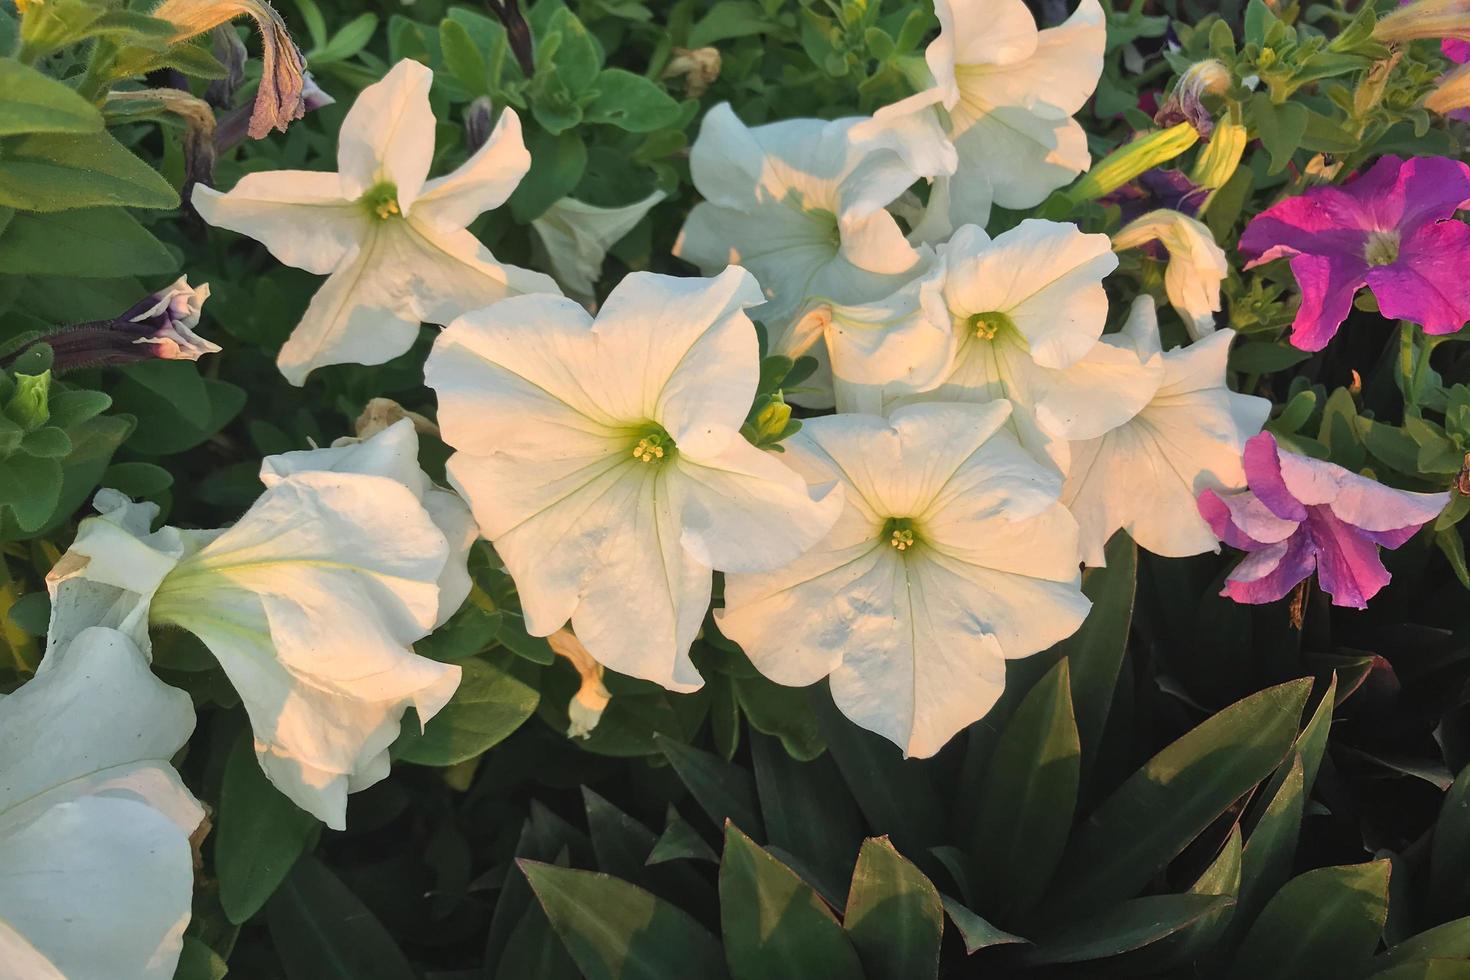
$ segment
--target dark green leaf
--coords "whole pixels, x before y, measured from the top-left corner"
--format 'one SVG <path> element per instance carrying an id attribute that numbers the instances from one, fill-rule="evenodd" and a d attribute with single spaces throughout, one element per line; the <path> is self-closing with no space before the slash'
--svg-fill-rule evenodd
<path id="1" fill-rule="evenodd" d="M 895 850 L 886 837 L 866 839 L 862 846 L 853 874 L 842 923 L 863 964 L 865 976 L 871 980 L 921 980 L 937 976 L 944 914 L 939 893 L 927 877 Z"/>
<path id="2" fill-rule="evenodd" d="M 433 766 L 449 766 L 478 756 L 510 735 L 534 713 L 539 700 L 538 691 L 514 675 L 508 662 L 493 662 L 487 659 L 472 659 L 460 664 L 463 674 L 460 685 L 447 705 L 419 731 L 414 721 L 406 718 L 399 739 L 394 746 L 394 756 L 404 761 Z"/>
<path id="3" fill-rule="evenodd" d="M 213 839 L 215 873 L 219 881 L 219 901 L 231 923 L 242 924 L 262 908 L 292 868 L 317 825 L 316 819 L 295 805 L 270 783 L 260 768 L 249 739 L 237 739 L 225 765 L 216 830 Z"/>
<path id="4" fill-rule="evenodd" d="M 757 805 L 755 784 L 749 772 L 718 757 L 660 734 L 655 736 L 655 742 L 690 793 L 718 827 L 730 820 L 763 836 L 763 829 Z"/>
<path id="5" fill-rule="evenodd" d="M 1087 962 L 1137 950 L 1178 933 L 1207 916 L 1220 913 L 1232 904 L 1230 899 L 1220 896 L 1187 894 L 1149 896 L 1120 903 L 1095 916 L 1077 921 L 1037 941 L 1036 948 L 1026 954 L 1027 961 L 1038 964 Z"/>
<path id="6" fill-rule="evenodd" d="M 1442 913 L 1460 910 L 1470 892 L 1470 764 L 1463 768 L 1446 794 L 1434 827 L 1430 860 L 1429 898 L 1432 908 Z"/>
<path id="7" fill-rule="evenodd" d="M 950 919 L 959 931 L 965 944 L 967 954 L 972 954 L 981 949 L 997 945 L 1028 943 L 1026 939 L 1000 930 L 978 915 L 957 901 L 945 895 L 941 895 L 943 906 Z"/>
<path id="8" fill-rule="evenodd" d="M 317 860 L 309 856 L 299 859 L 266 908 L 271 938 L 289 980 L 415 980 L 415 974 L 402 952 L 379 921 L 337 877 Z"/>
<path id="9" fill-rule="evenodd" d="M 1429 929 L 1391 947 L 1372 961 L 1373 969 L 1386 970 L 1408 963 L 1436 959 L 1470 959 L 1470 917 L 1463 917 Z"/>
<path id="10" fill-rule="evenodd" d="M 1266 905 L 1246 936 L 1229 975 L 1240 980 L 1335 980 L 1364 973 L 1381 937 L 1387 913 L 1389 861 L 1381 860 L 1357 865 L 1330 867 L 1309 871 L 1288 882 Z"/>

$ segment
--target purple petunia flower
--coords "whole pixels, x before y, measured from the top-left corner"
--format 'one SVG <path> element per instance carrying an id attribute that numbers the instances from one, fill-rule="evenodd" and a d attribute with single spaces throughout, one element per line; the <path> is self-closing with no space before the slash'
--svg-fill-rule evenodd
<path id="1" fill-rule="evenodd" d="M 1254 257 L 1245 268 L 1287 256 L 1302 292 L 1302 302 L 1293 324 L 1291 344 L 1312 352 L 1324 348 L 1349 313 L 1355 293 L 1366 284 L 1373 292 L 1384 316 L 1419 323 L 1428 334 L 1455 333 L 1470 317 L 1470 228 L 1452 217 L 1470 198 L 1470 166 L 1450 158 L 1384 156 L 1369 170 L 1339 187 L 1319 187 L 1281 202 L 1254 218 L 1238 242 L 1241 253 Z"/>
<path id="2" fill-rule="evenodd" d="M 1201 492 L 1197 502 L 1200 513 L 1223 542 L 1250 553 L 1229 575 L 1222 594 L 1242 603 L 1259 604 L 1279 599 L 1316 570 L 1319 584 L 1336 605 L 1361 609 L 1391 578 L 1379 557 L 1379 546 L 1395 550 L 1436 517 L 1449 501 L 1449 493 L 1415 493 L 1393 489 L 1335 465 L 1280 450 L 1270 432 L 1262 432 L 1247 441 L 1243 457 L 1248 490 L 1232 493 Z"/>

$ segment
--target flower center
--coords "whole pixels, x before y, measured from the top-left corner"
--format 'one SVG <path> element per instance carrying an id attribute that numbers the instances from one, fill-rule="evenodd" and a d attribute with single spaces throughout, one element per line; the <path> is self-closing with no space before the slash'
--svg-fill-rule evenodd
<path id="1" fill-rule="evenodd" d="M 402 215 L 397 199 L 397 190 L 396 185 L 390 182 L 382 182 L 369 189 L 359 200 L 370 214 L 381 220 L 387 220 L 393 217 Z"/>
<path id="2" fill-rule="evenodd" d="M 881 536 L 892 548 L 901 553 L 913 549 L 922 540 L 917 537 L 911 518 L 889 518 L 885 523 Z"/>
<path id="3" fill-rule="evenodd" d="M 632 449 L 631 455 L 636 460 L 643 463 L 658 463 L 671 456 L 676 449 L 674 441 L 662 427 L 654 423 L 639 439 Z"/>
<path id="4" fill-rule="evenodd" d="M 1364 257 L 1371 266 L 1381 266 L 1390 264 L 1396 261 L 1399 255 L 1400 239 L 1398 231 L 1373 231 L 1369 235 L 1364 248 Z"/>
<path id="5" fill-rule="evenodd" d="M 1015 326 L 1014 322 L 1006 313 L 997 311 L 977 313 L 968 318 L 968 325 L 981 340 L 994 340 L 1003 330 L 1013 330 Z"/>

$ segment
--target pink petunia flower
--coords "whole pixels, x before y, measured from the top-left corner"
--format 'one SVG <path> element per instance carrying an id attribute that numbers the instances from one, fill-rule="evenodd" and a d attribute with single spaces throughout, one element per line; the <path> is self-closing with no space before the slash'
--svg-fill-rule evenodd
<path id="1" fill-rule="evenodd" d="M 1197 502 L 1200 513 L 1222 541 L 1249 554 L 1230 574 L 1222 594 L 1242 603 L 1259 604 L 1278 600 L 1316 570 L 1319 584 L 1336 605 L 1361 609 L 1391 578 L 1379 557 L 1379 547 L 1397 549 L 1440 512 L 1449 501 L 1449 493 L 1415 493 L 1393 489 L 1335 465 L 1280 450 L 1270 432 L 1262 432 L 1247 441 L 1243 457 L 1248 490 L 1231 493 L 1201 492 Z"/>
<path id="2" fill-rule="evenodd" d="M 1310 352 L 1324 348 L 1350 311 L 1355 293 L 1366 284 L 1373 292 L 1384 316 L 1419 323 L 1428 334 L 1454 333 L 1470 319 L 1470 228 L 1452 217 L 1470 198 L 1470 165 L 1444 157 L 1401 158 L 1389 155 L 1341 187 L 1319 187 L 1283 201 L 1254 218 L 1239 240 L 1239 251 L 1252 258 L 1246 269 L 1286 256 L 1302 292 L 1302 303 L 1292 326 L 1291 343 Z"/>

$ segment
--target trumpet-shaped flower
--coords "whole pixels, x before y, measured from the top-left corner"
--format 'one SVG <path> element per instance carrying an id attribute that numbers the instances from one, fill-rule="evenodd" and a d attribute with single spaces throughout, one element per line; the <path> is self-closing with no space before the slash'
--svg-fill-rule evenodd
<path id="1" fill-rule="evenodd" d="M 716 614 L 721 631 L 741 646 L 761 673 L 784 685 L 809 685 L 829 675 L 833 700 L 850 720 L 893 741 L 909 756 L 931 756 L 957 731 L 984 716 L 1004 691 L 1005 661 L 1041 651 L 1076 631 L 1090 608 L 1079 587 L 1076 521 L 1058 501 L 1062 478 L 1029 455 L 1004 428 L 1010 405 L 1003 400 L 982 404 L 928 404 L 903 407 L 887 418 L 851 413 L 809 420 L 787 444 L 786 458 L 811 483 L 842 485 L 845 505 L 833 529 L 813 550 L 775 573 L 726 575 L 725 608 Z"/>
<path id="2" fill-rule="evenodd" d="M 1319 584 L 1336 605 L 1361 609 L 1392 578 L 1379 558 L 1379 547 L 1397 549 L 1448 504 L 1449 493 L 1418 493 L 1396 490 L 1332 464 L 1280 450 L 1270 432 L 1262 432 L 1247 443 L 1243 462 L 1248 490 L 1221 494 L 1207 489 L 1198 496 L 1198 510 L 1224 542 L 1249 554 L 1229 575 L 1222 594 L 1242 603 L 1257 604 L 1278 600 L 1316 570 Z"/>
<path id="3" fill-rule="evenodd" d="M 653 207 L 665 198 L 664 191 L 655 191 L 640 201 L 621 207 L 598 207 L 568 197 L 556 202 L 544 213 L 531 222 L 545 249 L 556 278 L 572 294 L 585 300 L 592 299 L 608 249 L 632 230 Z"/>
<path id="4" fill-rule="evenodd" d="M 933 221 L 927 222 L 923 240 L 937 240 L 950 229 L 969 223 L 985 226 L 993 204 L 1012 209 L 1030 208 L 1091 166 L 1085 133 L 1072 117 L 1093 93 L 1101 76 L 1106 35 L 1105 14 L 1097 0 L 1083 0 L 1065 24 L 1041 31 L 1023 0 L 936 0 L 935 9 L 941 24 L 940 34 L 925 51 L 934 86 L 875 114 L 886 122 L 917 113 L 945 112 L 945 127 L 959 157 L 953 176 L 937 178 L 931 203 Z"/>
<path id="5" fill-rule="evenodd" d="M 460 669 L 415 656 L 410 645 L 430 632 L 445 613 L 440 590 L 463 588 L 456 574 L 445 575 L 452 547 L 428 510 L 427 481 L 404 472 L 409 463 L 391 452 L 397 434 L 346 450 L 325 450 L 316 459 L 268 459 L 262 469 L 269 488 L 232 528 L 212 531 L 185 531 L 170 527 L 148 533 L 158 509 L 105 490 L 97 495 L 101 516 L 83 521 L 75 543 L 47 578 L 54 600 L 48 650 L 67 650 L 80 625 L 116 625 L 147 648 L 147 625 L 180 627 L 193 633 L 211 650 L 242 698 L 254 730 L 256 754 L 265 773 L 290 799 L 337 830 L 345 825 L 346 796 L 385 777 L 401 716 L 410 704 L 424 722 L 442 708 L 459 684 Z M 461 548 L 468 530 L 451 515 L 440 517 Z"/>
<path id="6" fill-rule="evenodd" d="M 444 439 L 457 450 L 447 467 L 451 482 L 469 501 L 485 537 L 492 541 L 516 583 L 530 633 L 547 636 L 570 620 L 579 641 L 604 666 L 686 692 L 703 684 L 687 653 L 711 599 L 711 569 L 751 571 L 784 565 L 816 542 L 836 518 L 841 498 L 828 490 L 816 493 L 778 457 L 757 450 L 738 434 L 759 382 L 757 336 L 742 308 L 761 302 L 760 289 L 747 271 L 734 266 L 713 279 L 683 279 L 643 273 L 630 274 L 608 296 L 595 321 L 577 303 L 561 297 L 518 297 L 457 320 L 441 335 L 426 364 L 426 381 L 437 392 Z"/>
<path id="7" fill-rule="evenodd" d="M 792 327 L 811 299 L 860 304 L 887 295 L 921 269 L 931 253 L 911 246 L 894 217 L 884 209 L 930 169 L 942 167 L 947 145 L 936 128 L 926 140 L 921 132 L 902 137 L 865 119 L 820 120 L 799 118 L 748 129 L 724 103 L 706 114 L 689 160 L 694 183 L 705 199 L 689 213 L 673 251 L 709 275 L 737 263 L 757 277 L 768 300 L 750 312 L 770 330 L 772 352 L 795 356 L 815 337 L 798 337 Z"/>
<path id="8" fill-rule="evenodd" d="M 1252 258 L 1246 269 L 1286 256 L 1303 294 L 1293 325 L 1291 342 L 1302 350 L 1317 351 L 1326 346 L 1349 313 L 1355 293 L 1365 285 L 1372 290 L 1383 316 L 1420 323 L 1428 334 L 1457 332 L 1470 317 L 1470 278 L 1462 273 L 1470 257 L 1470 228 L 1453 216 L 1470 198 L 1470 165 L 1444 157 L 1399 158 L 1388 154 L 1367 171 L 1339 187 L 1321 186 L 1276 204 L 1253 219 L 1240 239 L 1239 251 Z"/>
<path id="9" fill-rule="evenodd" d="M 226 195 L 203 186 L 195 189 L 192 203 L 207 222 L 256 238 L 285 264 L 328 277 L 279 354 L 278 365 L 288 380 L 299 386 L 316 367 L 342 363 L 380 364 L 409 350 L 422 322 L 442 323 L 515 293 L 557 291 L 554 281 L 542 274 L 500 263 L 466 228 L 479 214 L 503 203 L 526 173 L 530 163 L 516 114 L 507 108 L 489 139 L 461 168 L 446 176 L 427 180 L 433 151 L 435 120 L 427 99 L 433 72 L 417 62 L 405 60 L 361 93 L 345 118 L 339 138 L 338 173 L 277 171 L 248 174 Z"/>
<path id="10" fill-rule="evenodd" d="M 1106 321 L 1107 299 L 1101 282 L 1117 265 L 1106 236 L 1083 234 L 1074 225 L 1029 219 L 991 241 L 977 226 L 961 227 L 944 249 L 943 307 L 955 344 L 953 362 L 943 383 L 919 394 L 896 393 L 888 405 L 920 401 L 987 401 L 1006 398 L 1015 406 L 1008 423 L 1024 445 L 1049 457 L 1063 473 L 1068 466 L 1067 441 L 1093 439 L 1137 414 L 1156 389 L 1161 366 L 1142 363 L 1131 352 L 1098 342 Z"/>
<path id="11" fill-rule="evenodd" d="M 1168 251 L 1168 262 L 1165 273 L 1165 288 L 1170 302 L 1185 323 L 1191 337 L 1196 340 L 1215 330 L 1214 314 L 1221 309 L 1220 285 L 1229 273 L 1226 254 L 1215 241 L 1211 230 L 1195 218 L 1174 210 L 1158 209 L 1143 215 L 1127 224 L 1113 236 L 1114 249 L 1129 249 L 1157 240 Z"/>
<path id="12" fill-rule="evenodd" d="M 191 911 L 193 866 L 190 838 L 205 814 L 168 762 L 194 730 L 194 711 L 188 695 L 157 680 L 138 648 L 118 631 L 95 627 L 82 632 L 63 655 L 47 654 L 36 677 L 0 701 L 0 975 L 19 978 L 90 978 L 121 977 L 169 980 L 174 974 Z"/>
<path id="13" fill-rule="evenodd" d="M 1162 352 L 1152 298 L 1138 298 L 1121 333 L 1104 336 L 1104 343 L 1132 351 L 1142 362 L 1163 364 L 1157 391 L 1137 415 L 1096 439 L 1071 444 L 1072 463 L 1061 497 L 1078 521 L 1083 562 L 1096 567 L 1104 564 L 1104 546 L 1115 531 L 1122 528 L 1143 548 L 1165 557 L 1181 557 L 1219 549 L 1217 538 L 1192 503 L 1203 490 L 1237 490 L 1245 484 L 1240 458 L 1247 440 L 1258 432 L 1271 410 L 1268 400 L 1234 393 L 1226 386 L 1226 362 L 1234 331 L 1219 331 L 1187 347 Z"/>

